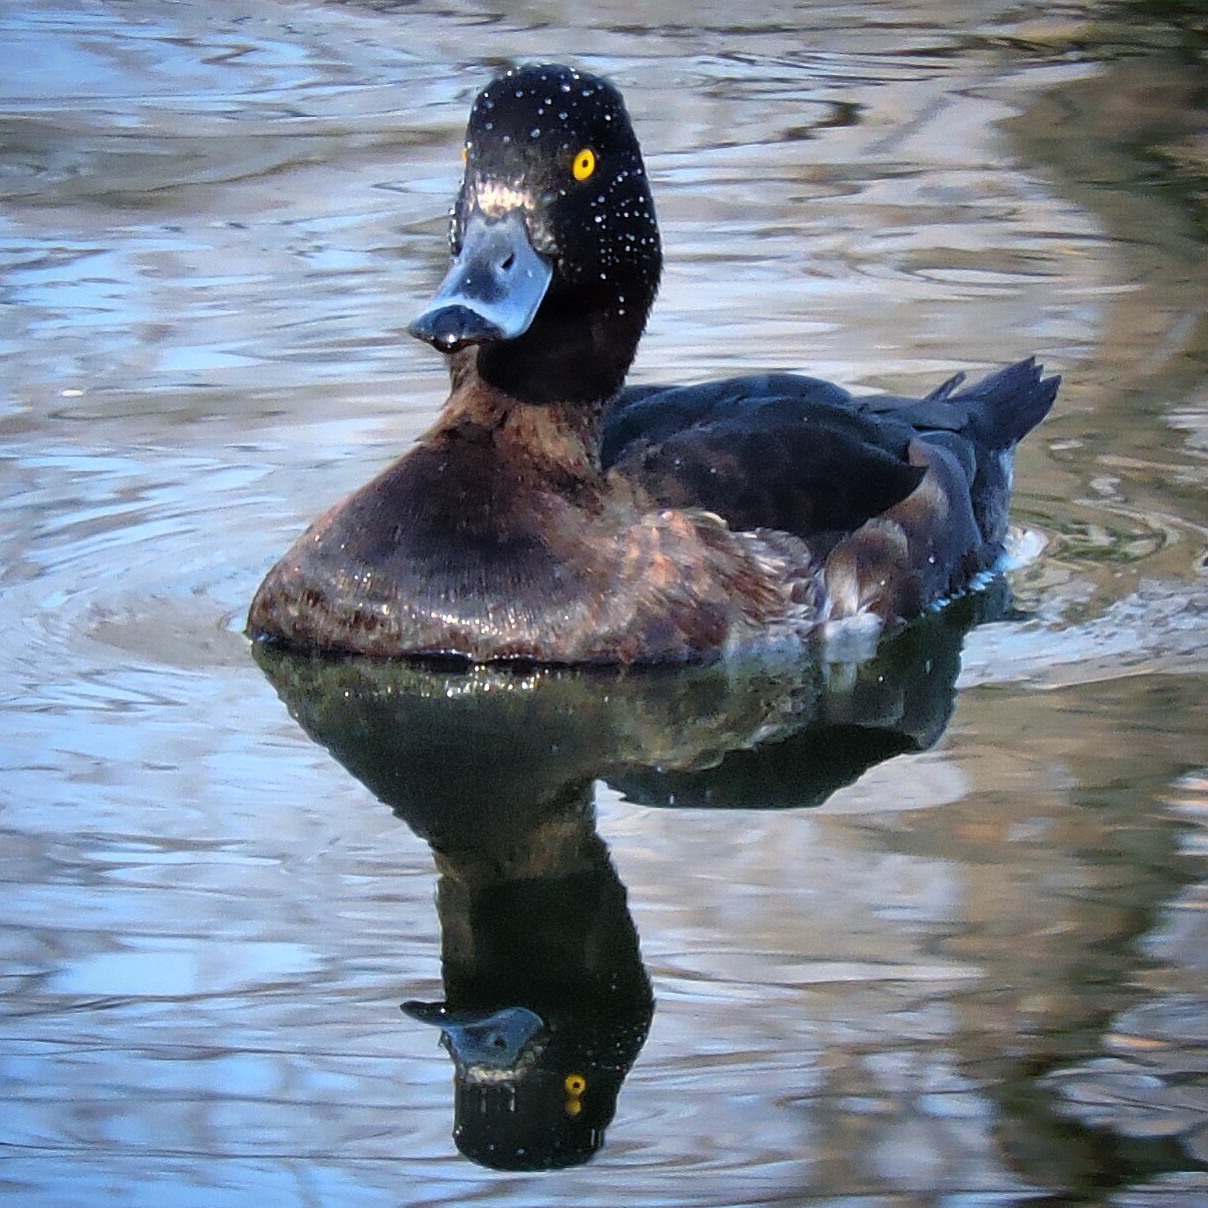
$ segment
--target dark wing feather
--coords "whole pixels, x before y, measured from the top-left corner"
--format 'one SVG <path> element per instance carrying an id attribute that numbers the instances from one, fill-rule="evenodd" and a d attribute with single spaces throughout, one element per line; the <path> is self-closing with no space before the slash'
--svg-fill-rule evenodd
<path id="1" fill-rule="evenodd" d="M 604 465 L 632 481 L 663 507 L 700 507 L 722 516 L 734 530 L 773 528 L 807 538 L 848 531 L 901 500 L 918 484 L 923 472 L 905 461 L 905 448 L 912 433 L 907 425 L 862 413 L 845 390 L 826 382 L 789 375 L 768 375 L 673 389 L 642 388 L 622 395 L 606 423 L 602 448 Z"/>
<path id="2" fill-rule="evenodd" d="M 626 448 L 637 443 L 657 444 L 678 431 L 724 420 L 739 421 L 750 415 L 753 409 L 777 400 L 790 401 L 803 410 L 815 405 L 845 406 L 853 401 L 849 392 L 831 383 L 801 375 L 769 374 L 734 378 L 685 387 L 647 386 L 626 386 L 617 396 L 604 425 L 601 454 L 606 469 L 620 459 Z"/>
<path id="3" fill-rule="evenodd" d="M 923 471 L 908 462 L 907 447 L 915 437 L 947 449 L 963 469 L 975 515 L 987 541 L 1001 540 L 1009 483 L 1009 455 L 1014 446 L 1051 408 L 1060 378 L 1043 379 L 1033 358 L 991 374 L 966 388 L 964 374 L 954 375 L 921 400 L 879 395 L 857 399 L 831 383 L 799 375 L 775 374 L 731 379 L 692 387 L 630 387 L 621 392 L 606 420 L 602 440 L 602 463 L 640 487 L 663 507 L 701 507 L 721 515 L 733 529 L 776 528 L 814 541 L 857 528 L 902 500 L 919 484 Z"/>

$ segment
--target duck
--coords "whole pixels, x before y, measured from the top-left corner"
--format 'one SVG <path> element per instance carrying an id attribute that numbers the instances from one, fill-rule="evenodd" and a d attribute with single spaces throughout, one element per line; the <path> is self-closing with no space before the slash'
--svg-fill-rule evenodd
<path id="1" fill-rule="evenodd" d="M 855 396 L 838 385 L 804 375 L 770 372 L 681 387 L 624 384 L 659 288 L 663 253 L 649 178 L 623 97 L 610 81 L 570 65 L 514 66 L 487 83 L 472 104 L 463 145 L 464 170 L 449 222 L 450 269 L 408 331 L 446 358 L 451 391 L 436 420 L 397 461 L 313 522 L 265 577 L 250 606 L 247 630 L 252 639 L 322 655 L 567 665 L 680 663 L 833 638 L 846 627 L 879 635 L 978 587 L 1003 561 L 1015 446 L 1051 409 L 1059 383 L 1030 357 L 970 384 L 959 372 L 922 398 Z"/>

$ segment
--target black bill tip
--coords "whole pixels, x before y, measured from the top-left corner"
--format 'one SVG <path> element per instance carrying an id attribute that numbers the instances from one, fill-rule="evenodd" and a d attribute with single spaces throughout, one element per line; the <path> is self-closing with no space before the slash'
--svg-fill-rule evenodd
<path id="1" fill-rule="evenodd" d="M 508 338 L 500 327 L 469 307 L 461 304 L 438 304 L 425 311 L 408 325 L 409 334 L 431 345 L 442 353 L 450 354 L 470 345 L 494 342 Z"/>

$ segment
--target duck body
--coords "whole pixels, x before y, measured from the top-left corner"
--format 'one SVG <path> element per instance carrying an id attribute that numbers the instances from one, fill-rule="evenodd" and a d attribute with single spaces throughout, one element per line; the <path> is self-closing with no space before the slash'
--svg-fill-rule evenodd
<path id="1" fill-rule="evenodd" d="M 432 304 L 410 329 L 449 357 L 452 390 L 438 420 L 399 461 L 312 524 L 259 587 L 248 618 L 252 636 L 322 652 L 560 663 L 658 663 L 695 659 L 785 639 L 801 642 L 851 617 L 894 625 L 969 587 L 1001 557 L 1014 446 L 1051 408 L 1058 382 L 1026 360 L 965 389 L 959 374 L 924 399 L 859 398 L 818 379 L 778 373 L 686 387 L 622 386 L 657 289 L 661 260 L 657 225 L 637 142 L 617 91 L 605 81 L 559 66 L 538 66 L 505 73 L 478 95 L 467 132 L 466 173 L 451 222 L 452 267 Z"/>
<path id="2" fill-rule="evenodd" d="M 604 472 L 562 408 L 547 406 L 535 411 L 493 406 L 488 392 L 471 391 L 482 410 L 445 416 L 406 456 L 313 524 L 268 576 L 252 604 L 250 632 L 315 650 L 388 656 L 455 656 L 477 661 L 520 659 L 549 663 L 672 661 L 699 657 L 743 635 L 751 638 L 786 616 L 790 605 L 783 567 L 767 563 L 776 541 L 730 532 L 720 519 L 703 511 L 660 508 L 622 477 Z"/>

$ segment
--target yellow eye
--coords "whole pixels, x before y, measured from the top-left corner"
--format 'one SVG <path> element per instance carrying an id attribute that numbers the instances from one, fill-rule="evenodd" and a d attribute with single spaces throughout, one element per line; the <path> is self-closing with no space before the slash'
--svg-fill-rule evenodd
<path id="1" fill-rule="evenodd" d="M 577 1117 L 584 1110 L 581 1098 L 586 1089 L 587 1083 L 585 1077 L 580 1074 L 570 1074 L 564 1080 L 564 1090 L 567 1096 L 564 1106 L 565 1113 L 572 1118 Z"/>
<path id="2" fill-rule="evenodd" d="M 589 148 L 584 148 L 576 156 L 573 162 L 572 170 L 575 180 L 582 182 L 590 178 L 596 168 L 596 154 Z"/>

